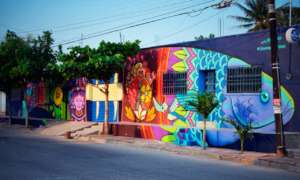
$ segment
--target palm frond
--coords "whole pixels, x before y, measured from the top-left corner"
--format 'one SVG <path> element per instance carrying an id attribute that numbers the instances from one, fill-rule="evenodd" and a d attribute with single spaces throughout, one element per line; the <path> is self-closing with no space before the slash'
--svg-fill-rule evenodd
<path id="1" fill-rule="evenodd" d="M 228 16 L 231 18 L 235 19 L 240 22 L 245 22 L 249 23 L 250 22 L 254 22 L 253 19 L 249 18 L 249 17 L 235 16 Z"/>

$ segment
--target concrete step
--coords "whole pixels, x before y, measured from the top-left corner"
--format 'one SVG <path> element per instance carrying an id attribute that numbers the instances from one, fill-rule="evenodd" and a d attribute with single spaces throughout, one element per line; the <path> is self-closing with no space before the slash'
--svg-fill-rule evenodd
<path id="1" fill-rule="evenodd" d="M 102 123 L 98 123 L 100 124 L 97 124 L 87 127 L 83 129 L 81 129 L 71 133 L 71 137 L 76 138 L 86 136 L 97 134 L 99 134 L 99 130 L 102 130 Z"/>
<path id="2" fill-rule="evenodd" d="M 84 128 L 92 126 L 99 123 L 95 122 L 91 122 L 89 121 L 85 122 L 67 121 L 49 121 L 49 123 L 46 127 L 40 128 L 38 128 L 38 132 L 42 134 L 42 135 L 55 136 L 63 136 L 68 132 L 74 132 Z"/>
<path id="3" fill-rule="evenodd" d="M 296 159 L 299 159 L 300 162 L 300 149 L 287 149 L 288 157 Z"/>

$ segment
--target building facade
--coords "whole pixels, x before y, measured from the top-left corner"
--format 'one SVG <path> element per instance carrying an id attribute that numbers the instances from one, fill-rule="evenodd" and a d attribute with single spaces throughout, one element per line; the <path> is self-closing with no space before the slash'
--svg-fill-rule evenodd
<path id="1" fill-rule="evenodd" d="M 207 92 L 214 93 L 218 102 L 217 106 L 209 115 L 207 122 L 207 146 L 220 147 L 239 148 L 239 138 L 234 132 L 232 126 L 223 121 L 224 117 L 232 119 L 242 126 L 251 125 L 254 129 L 254 139 L 246 141 L 246 149 L 258 151 L 275 151 L 275 127 L 273 111 L 273 96 L 270 53 L 270 40 L 268 31 L 257 32 L 198 41 L 174 44 L 157 47 L 142 49 L 135 58 L 128 59 L 125 64 L 125 69 L 123 74 L 112 78 L 109 90 L 109 121 L 113 122 L 112 133 L 116 135 L 137 137 L 151 139 L 183 145 L 193 145 L 202 146 L 203 120 L 203 115 L 190 110 L 187 104 L 192 94 Z M 45 87 L 44 82 L 34 83 L 29 83 L 24 94 L 19 90 L 12 90 L 10 99 L 6 104 L 9 108 L 10 114 L 16 116 L 24 116 L 24 106 L 26 105 L 30 117 L 51 118 L 65 120 L 103 122 L 105 111 L 104 107 L 105 95 L 98 89 L 103 86 L 103 82 L 96 80 L 77 79 L 64 87 Z M 300 101 L 300 70 L 300 44 L 288 44 L 284 36 L 286 29 L 278 29 L 278 49 L 281 69 L 281 107 L 284 126 L 285 131 L 291 133 L 300 133 L 300 113 L 296 106 Z"/>
<path id="2" fill-rule="evenodd" d="M 219 105 L 210 113 L 208 120 L 207 140 L 208 146 L 221 147 L 236 147 L 239 138 L 233 131 L 231 126 L 223 121 L 224 117 L 232 119 L 243 126 L 251 124 L 255 132 L 254 141 L 247 140 L 247 149 L 261 151 L 273 151 L 275 147 L 275 128 L 273 108 L 273 96 L 270 53 L 270 40 L 268 31 L 262 31 L 253 33 L 182 43 L 144 49 L 134 58 L 127 62 L 125 71 L 124 93 L 121 123 L 118 133 L 122 135 L 136 136 L 184 145 L 202 145 L 203 121 L 203 116 L 193 111 L 189 111 L 186 103 L 193 92 L 214 92 Z M 300 114 L 296 107 L 300 99 L 299 91 L 300 87 L 300 75 L 299 71 L 300 45 L 296 44 L 289 45 L 284 38 L 285 29 L 279 29 L 278 34 L 278 46 L 281 69 L 281 78 L 282 82 L 281 91 L 281 107 L 284 127 L 286 132 L 300 132 Z"/>

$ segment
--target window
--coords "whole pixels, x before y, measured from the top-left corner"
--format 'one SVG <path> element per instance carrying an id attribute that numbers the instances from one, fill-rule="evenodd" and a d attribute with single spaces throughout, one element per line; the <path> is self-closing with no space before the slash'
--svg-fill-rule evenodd
<path id="1" fill-rule="evenodd" d="M 187 80 L 187 75 L 185 72 L 183 73 L 169 72 L 163 75 L 163 93 L 166 95 L 182 94 L 186 94 L 186 90 L 187 90 L 186 86 Z"/>
<path id="2" fill-rule="evenodd" d="M 261 74 L 262 72 L 261 67 L 255 66 L 253 67 L 246 67 L 232 68 L 228 68 L 227 79 L 227 92 L 230 93 L 257 93 L 261 91 L 261 84 L 262 86 L 261 79 Z"/>
<path id="3" fill-rule="evenodd" d="M 208 71 L 204 71 L 205 79 L 205 91 L 207 92 L 214 93 L 215 91 L 216 82 L 215 81 L 215 71 L 213 70 L 206 70 Z"/>

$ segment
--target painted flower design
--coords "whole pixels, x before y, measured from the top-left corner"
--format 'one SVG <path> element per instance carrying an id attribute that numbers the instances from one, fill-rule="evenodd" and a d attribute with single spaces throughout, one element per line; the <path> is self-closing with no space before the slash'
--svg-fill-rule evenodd
<path id="1" fill-rule="evenodd" d="M 143 109 L 140 104 L 137 109 L 137 110 L 134 111 L 135 117 L 136 115 L 137 120 L 140 120 L 141 121 L 145 119 L 147 111 L 145 110 L 143 110 Z"/>
<path id="2" fill-rule="evenodd" d="M 144 84 L 146 85 L 142 85 L 140 92 L 141 90 L 141 96 L 140 98 L 142 102 L 147 104 L 151 101 L 152 95 L 152 91 L 150 86 L 148 85 L 150 84 Z"/>

